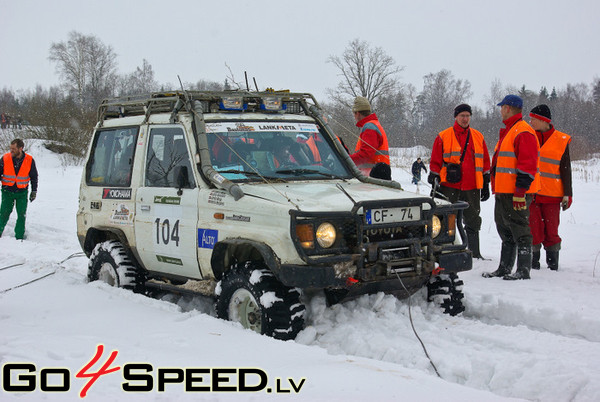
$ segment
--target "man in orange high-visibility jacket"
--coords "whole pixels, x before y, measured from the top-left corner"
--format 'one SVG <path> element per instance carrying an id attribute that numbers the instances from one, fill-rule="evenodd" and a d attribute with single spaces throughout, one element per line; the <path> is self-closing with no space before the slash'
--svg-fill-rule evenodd
<path id="1" fill-rule="evenodd" d="M 31 192 L 29 196 L 29 201 L 32 202 L 36 197 L 38 181 L 38 174 L 35 163 L 31 155 L 27 154 L 23 151 L 24 145 L 22 139 L 14 139 L 10 145 L 10 152 L 6 153 L 0 160 L 0 174 L 2 185 L 2 199 L 0 209 L 0 237 L 2 234 L 14 207 L 16 206 L 17 214 L 17 218 L 15 226 L 15 235 L 16 239 L 24 240 L 25 230 L 25 221 L 28 198 L 27 199 L 29 184 L 31 184 Z"/>
<path id="2" fill-rule="evenodd" d="M 490 195 L 489 189 L 490 175 L 490 159 L 488 149 L 482 133 L 470 127 L 472 111 L 469 104 L 459 104 L 454 110 L 454 125 L 440 132 L 436 138 L 433 145 L 430 163 L 430 173 L 427 181 L 434 186 L 436 180 L 440 185 L 437 191 L 447 197 L 450 202 L 465 201 L 470 205 L 464 212 L 464 223 L 467 239 L 468 248 L 472 251 L 474 258 L 483 258 L 480 252 L 479 232 L 481 227 L 480 206 L 480 201 L 486 201 Z M 461 178 L 457 181 L 447 176 L 447 167 L 450 163 L 460 165 Z"/>
<path id="3" fill-rule="evenodd" d="M 499 137 L 492 160 L 491 177 L 492 191 L 495 195 L 495 210 L 494 215 L 497 229 L 502 241 L 500 261 L 498 269 L 492 272 L 482 273 L 485 278 L 502 276 L 506 280 L 529 279 L 532 261 L 532 236 L 529 227 L 529 208 L 534 194 L 540 190 L 539 173 L 539 146 L 536 134 L 532 127 L 522 119 L 523 100 L 517 95 L 508 95 L 498 104 L 505 128 L 500 130 Z M 511 274 L 516 258 L 517 268 L 516 272 Z"/>
<path id="4" fill-rule="evenodd" d="M 547 105 L 542 104 L 533 108 L 530 113 L 531 125 L 535 129 L 540 145 L 540 179 L 541 189 L 536 195 L 530 207 L 530 227 L 533 238 L 532 268 L 540 270 L 540 254 L 542 244 L 545 248 L 547 266 L 552 270 L 558 270 L 559 251 L 561 247 L 561 239 L 558 233 L 561 206 L 564 211 L 570 207 L 572 200 L 572 179 L 570 155 L 569 150 L 570 136 L 555 129 L 551 122 L 551 111 Z"/>
<path id="5" fill-rule="evenodd" d="M 375 113 L 371 113 L 371 105 L 367 99 L 359 96 L 355 98 L 352 110 L 356 121 L 356 126 L 362 129 L 354 153 L 349 156 L 365 176 L 369 176 L 372 168 L 378 163 L 383 163 L 390 165 L 388 141 L 386 134 L 379 121 Z"/>

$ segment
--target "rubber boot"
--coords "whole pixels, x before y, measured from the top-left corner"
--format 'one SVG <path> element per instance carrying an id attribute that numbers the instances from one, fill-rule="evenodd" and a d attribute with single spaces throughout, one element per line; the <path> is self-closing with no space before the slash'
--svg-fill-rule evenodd
<path id="1" fill-rule="evenodd" d="M 546 250 L 546 261 L 549 269 L 552 270 L 557 271 L 558 269 L 559 255 L 559 251 L 557 250 Z"/>
<path id="2" fill-rule="evenodd" d="M 541 245 L 536 245 L 532 246 L 532 264 L 531 268 L 534 269 L 539 270 L 540 268 Z"/>
<path id="3" fill-rule="evenodd" d="M 481 254 L 480 251 L 479 232 L 470 230 L 466 230 L 467 237 L 468 249 L 471 250 L 473 258 L 482 259 L 484 259 Z"/>
<path id="4" fill-rule="evenodd" d="M 502 278 L 506 280 L 511 280 L 530 279 L 530 271 L 532 264 L 532 250 L 531 246 L 521 246 L 518 248 L 517 263 L 517 269 L 515 273 L 506 275 Z"/>
<path id="5" fill-rule="evenodd" d="M 511 273 L 513 266 L 515 262 L 517 251 L 516 245 L 512 244 L 511 245 L 503 243 L 502 244 L 500 261 L 498 269 L 492 272 L 485 272 L 481 275 L 486 278 L 499 277 L 503 277 Z"/>

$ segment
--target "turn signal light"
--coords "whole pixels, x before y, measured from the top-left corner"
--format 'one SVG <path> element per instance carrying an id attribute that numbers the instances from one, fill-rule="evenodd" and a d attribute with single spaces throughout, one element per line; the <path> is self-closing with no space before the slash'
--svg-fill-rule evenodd
<path id="1" fill-rule="evenodd" d="M 302 247 L 306 249 L 314 248 L 314 228 L 312 224 L 300 224 L 296 226 L 296 235 L 298 238 Z"/>

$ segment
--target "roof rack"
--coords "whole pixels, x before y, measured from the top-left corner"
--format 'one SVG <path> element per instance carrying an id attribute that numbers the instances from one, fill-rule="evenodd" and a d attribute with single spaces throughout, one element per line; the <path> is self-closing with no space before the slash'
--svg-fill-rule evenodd
<path id="1" fill-rule="evenodd" d="M 239 110 L 235 112 L 266 112 L 259 108 L 265 98 L 279 97 L 286 107 L 282 112 L 296 114 L 307 114 L 311 104 L 320 107 L 311 93 L 293 93 L 285 91 L 269 91 L 259 92 L 237 91 L 165 91 L 138 95 L 113 98 L 103 100 L 98 109 L 98 121 L 101 126 L 104 119 L 118 118 L 128 116 L 145 115 L 147 119 L 151 114 L 172 112 L 176 114 L 185 102 L 199 101 L 204 103 L 203 108 L 205 113 L 218 112 L 223 113 L 232 112 L 219 106 L 224 98 L 236 97 L 243 98 L 244 110 Z"/>

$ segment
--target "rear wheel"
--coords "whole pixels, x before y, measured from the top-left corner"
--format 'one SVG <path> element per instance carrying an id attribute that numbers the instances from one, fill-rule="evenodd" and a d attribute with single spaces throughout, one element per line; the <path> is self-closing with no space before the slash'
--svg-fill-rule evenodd
<path id="1" fill-rule="evenodd" d="M 138 292 L 142 292 L 144 283 L 143 275 L 140 273 L 127 252 L 126 248 L 119 242 L 114 240 L 109 240 L 96 245 L 90 256 L 88 267 L 88 281 L 93 281 L 100 280 L 114 287 L 120 287 Z"/>
<path id="2" fill-rule="evenodd" d="M 462 291 L 463 281 L 459 279 L 456 273 L 451 273 L 449 274 L 442 274 L 437 276 L 433 276 L 429 281 L 427 286 L 428 290 L 428 300 L 437 304 L 442 308 L 443 312 L 452 316 L 455 316 L 466 310 L 462 302 L 464 295 Z"/>
<path id="3" fill-rule="evenodd" d="M 300 301 L 300 293 L 298 289 L 285 286 L 278 281 L 270 270 L 266 268 L 262 262 L 254 261 L 249 261 L 233 265 L 231 269 L 224 274 L 222 280 L 218 283 L 216 291 L 218 297 L 216 304 L 217 315 L 221 318 L 240 323 L 243 327 L 274 338 L 283 340 L 294 339 L 304 324 L 305 307 Z"/>

